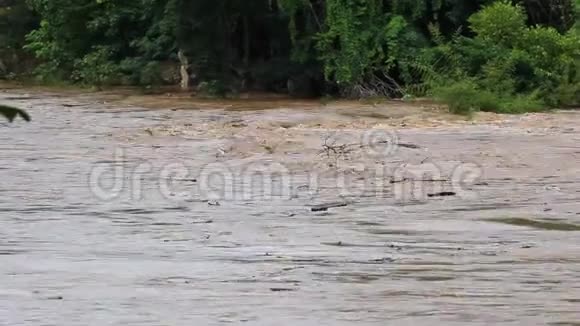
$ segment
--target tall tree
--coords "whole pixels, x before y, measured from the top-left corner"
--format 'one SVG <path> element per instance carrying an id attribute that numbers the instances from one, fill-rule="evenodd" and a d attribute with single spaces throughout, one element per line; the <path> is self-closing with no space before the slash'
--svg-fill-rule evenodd
<path id="1" fill-rule="evenodd" d="M 27 58 L 26 54 L 21 50 L 25 43 L 25 37 L 36 25 L 37 20 L 34 14 L 29 10 L 24 1 L 16 0 L 0 0 L 0 78 L 9 72 L 18 73 L 24 72 L 25 66 L 22 61 Z"/>

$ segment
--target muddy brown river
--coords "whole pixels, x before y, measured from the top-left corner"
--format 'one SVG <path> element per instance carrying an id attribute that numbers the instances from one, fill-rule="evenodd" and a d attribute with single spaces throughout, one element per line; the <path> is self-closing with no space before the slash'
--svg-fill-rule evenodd
<path id="1" fill-rule="evenodd" d="M 153 110 L 146 96 L 139 102 L 113 96 L 6 89 L 0 92 L 0 103 L 22 107 L 31 114 L 33 122 L 0 123 L 0 325 L 238 325 L 580 325 L 580 112 L 571 111 L 468 121 L 449 121 L 425 108 L 406 114 L 401 104 L 313 105 L 302 108 L 283 102 L 261 103 L 259 111 L 237 103 L 189 104 L 185 101 Z"/>

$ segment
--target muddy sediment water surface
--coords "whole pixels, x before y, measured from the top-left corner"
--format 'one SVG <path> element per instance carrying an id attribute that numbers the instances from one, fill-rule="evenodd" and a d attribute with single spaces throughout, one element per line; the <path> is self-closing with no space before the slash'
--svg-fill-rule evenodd
<path id="1" fill-rule="evenodd" d="M 506 117 L 480 115 L 469 121 L 440 114 L 436 109 L 408 107 L 400 103 L 334 104 L 263 102 L 253 111 L 251 102 L 190 104 L 186 101 L 156 101 L 152 98 L 129 99 L 95 94 L 62 94 L 18 89 L 0 92 L 0 103 L 25 108 L 34 121 L 0 124 L 0 325 L 310 325 L 580 325 L 580 113 L 574 111 Z"/>

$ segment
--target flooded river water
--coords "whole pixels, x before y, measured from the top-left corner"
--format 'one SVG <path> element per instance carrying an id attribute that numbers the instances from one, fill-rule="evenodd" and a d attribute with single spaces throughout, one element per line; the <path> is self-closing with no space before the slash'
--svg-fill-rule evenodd
<path id="1" fill-rule="evenodd" d="M 376 107 L 385 117 L 332 108 L 236 110 L 229 107 L 155 110 L 113 101 L 105 104 L 94 95 L 74 95 L 6 90 L 0 93 L 0 102 L 25 108 L 34 121 L 0 124 L 0 326 L 33 325 L 313 325 L 580 325 L 580 112 L 562 112 L 551 115 L 524 116 L 483 124 L 460 123 L 426 128 L 387 118 L 396 107 Z M 344 205 L 315 212 L 312 206 L 337 202 Z"/>

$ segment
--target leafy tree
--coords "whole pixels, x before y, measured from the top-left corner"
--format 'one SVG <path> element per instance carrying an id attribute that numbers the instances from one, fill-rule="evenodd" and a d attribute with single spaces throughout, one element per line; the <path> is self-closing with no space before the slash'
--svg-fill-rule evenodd
<path id="1" fill-rule="evenodd" d="M 168 77 L 176 67 L 205 93 L 222 95 L 240 90 L 256 89 L 274 91 L 287 91 L 293 94 L 318 94 L 323 90 L 357 96 L 401 96 L 410 92 L 432 93 L 450 86 L 453 91 L 444 94 L 486 92 L 504 100 L 528 97 L 551 105 L 578 104 L 580 65 L 578 55 L 579 25 L 576 18 L 580 0 L 270 0 L 137 0 L 133 1 L 107 0 L 0 0 L 0 71 L 9 53 L 18 53 L 23 44 L 39 61 L 35 74 L 43 81 L 60 80 L 97 86 L 127 84 L 150 86 L 175 81 Z"/>
<path id="2" fill-rule="evenodd" d="M 450 42 L 444 42 L 429 51 L 431 65 L 440 67 L 431 71 L 429 88 L 435 93 L 443 94 L 446 102 L 455 97 L 460 98 L 462 92 L 486 92 L 493 94 L 496 99 L 495 109 L 488 104 L 475 106 L 474 109 L 486 109 L 498 111 L 516 111 L 517 105 L 532 108 L 542 106 L 577 105 L 580 101 L 580 38 L 574 33 L 560 34 L 555 28 L 537 26 L 527 27 L 524 8 L 506 1 L 497 1 L 471 16 L 469 20 L 471 29 L 476 35 L 472 38 L 461 36 L 456 37 Z"/>
<path id="3" fill-rule="evenodd" d="M 564 33 L 572 28 L 576 21 L 576 16 L 578 3 L 578 0 L 519 0 L 520 4 L 526 9 L 529 25 L 537 25 L 549 27 L 553 27 L 561 33 Z"/>

